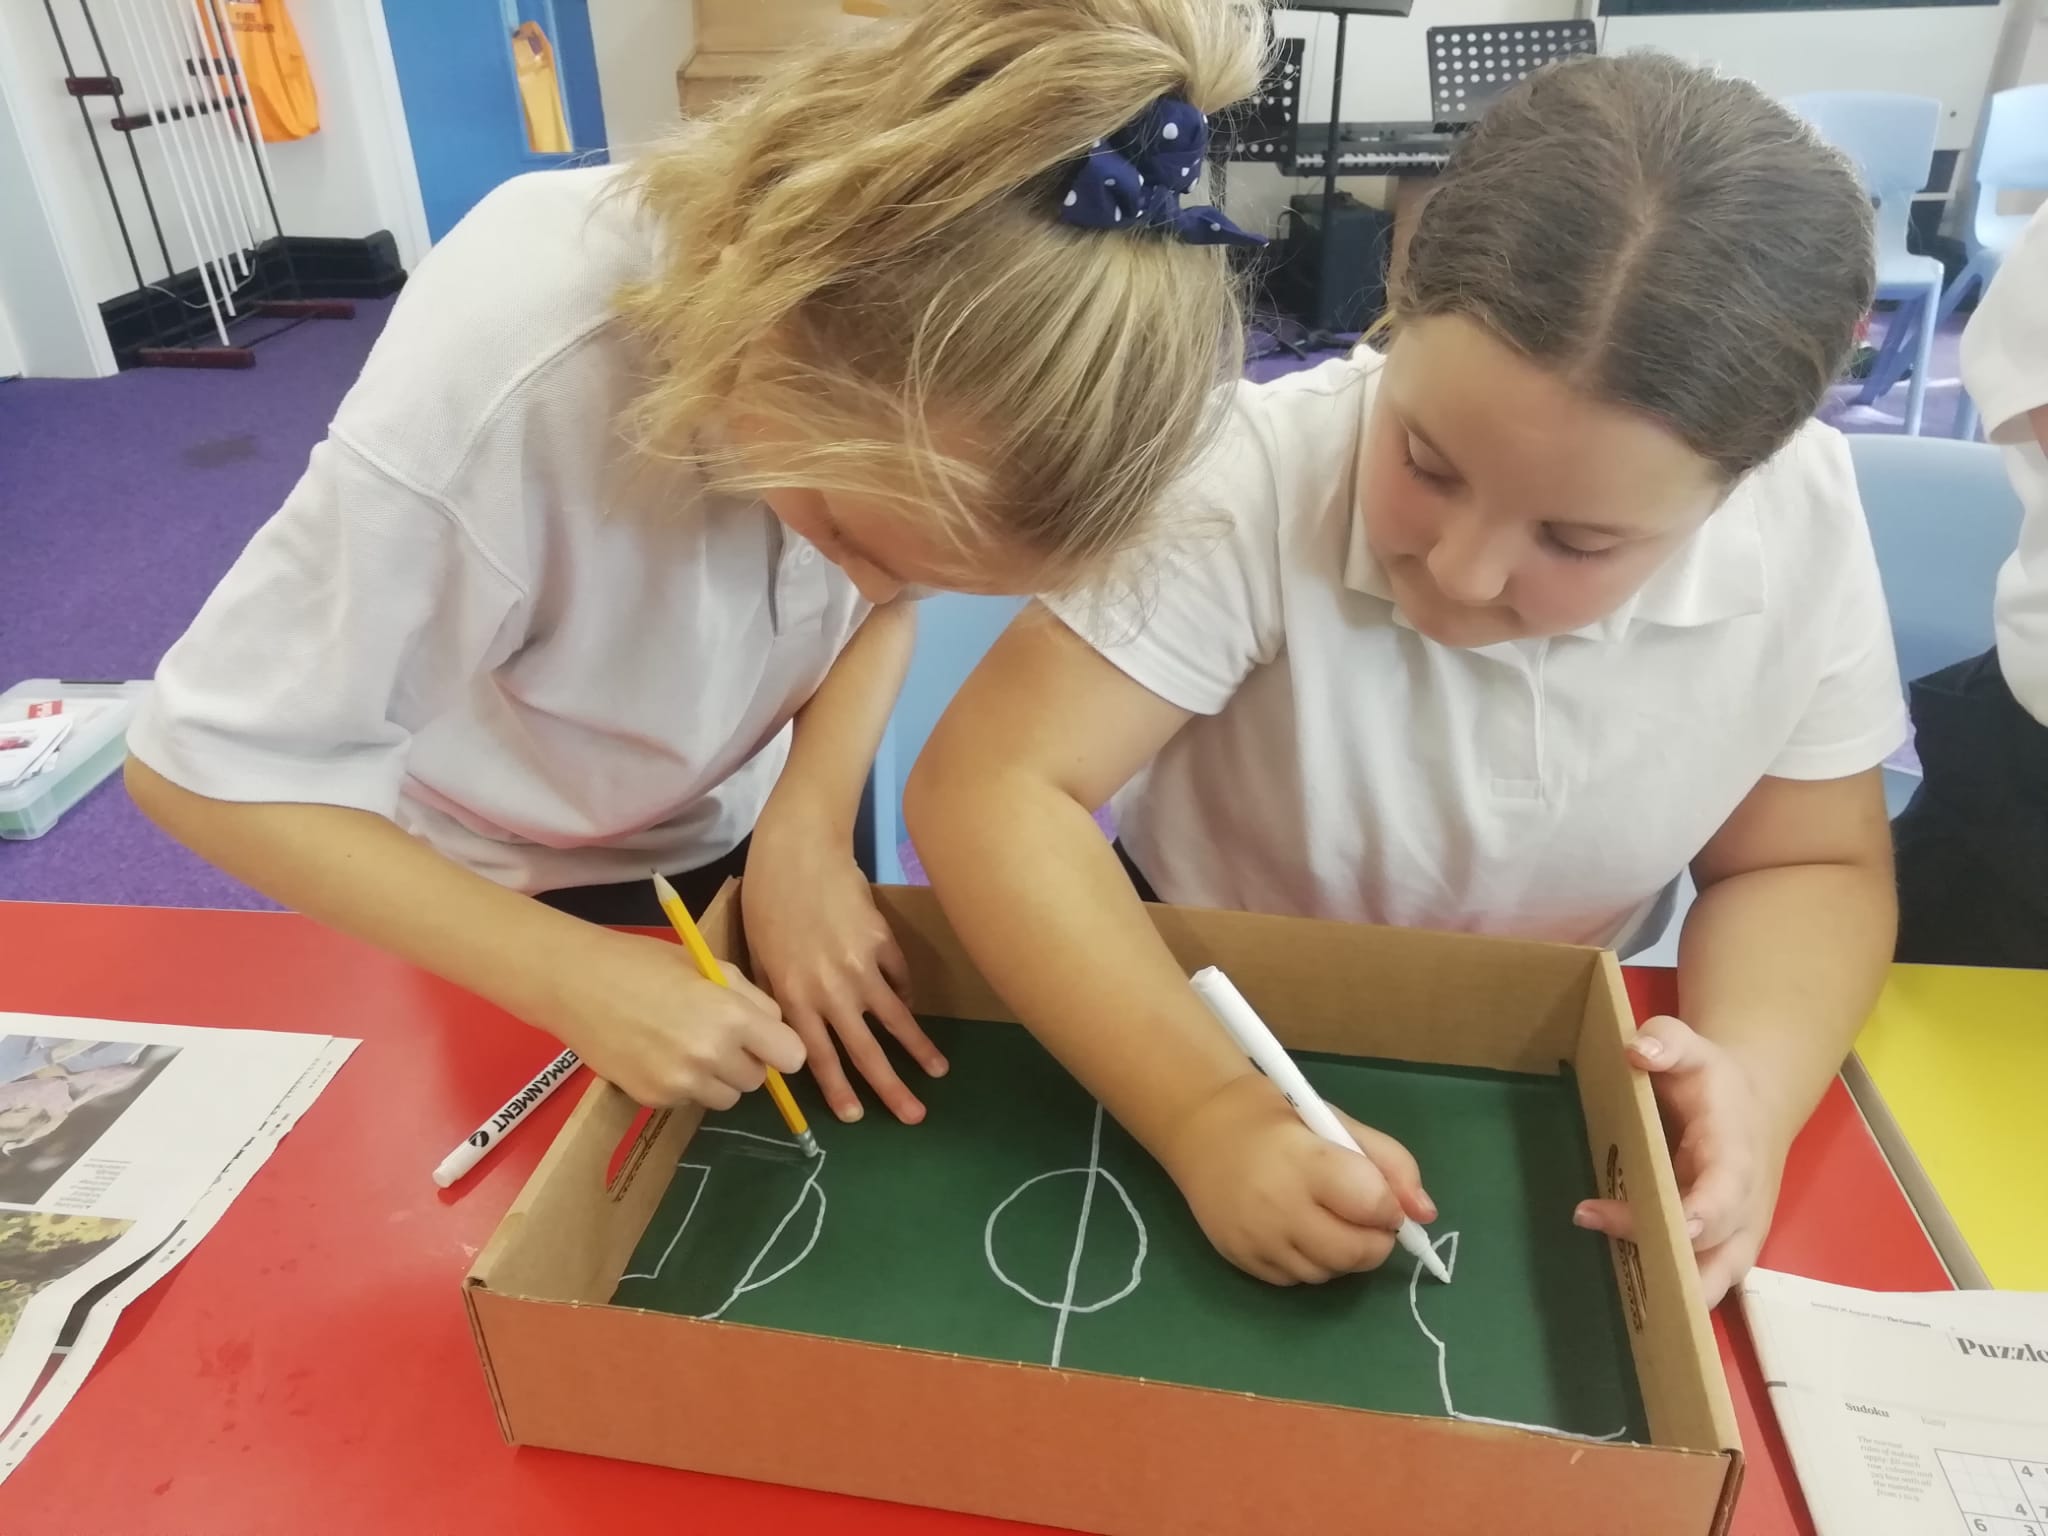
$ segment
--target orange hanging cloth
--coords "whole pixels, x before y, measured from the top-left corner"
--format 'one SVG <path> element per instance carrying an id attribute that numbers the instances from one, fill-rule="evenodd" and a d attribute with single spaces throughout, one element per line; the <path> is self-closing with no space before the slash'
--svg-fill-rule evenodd
<path id="1" fill-rule="evenodd" d="M 285 0 L 217 0 L 225 10 L 240 57 L 246 91 L 262 137 L 267 143 L 301 139 L 319 130 L 320 122 L 314 83 Z M 206 0 L 200 0 L 197 7 L 205 37 L 219 55 Z"/>
<path id="2" fill-rule="evenodd" d="M 523 22 L 511 35 L 516 80 L 530 152 L 568 154 L 572 149 L 551 45 L 537 22 Z"/>

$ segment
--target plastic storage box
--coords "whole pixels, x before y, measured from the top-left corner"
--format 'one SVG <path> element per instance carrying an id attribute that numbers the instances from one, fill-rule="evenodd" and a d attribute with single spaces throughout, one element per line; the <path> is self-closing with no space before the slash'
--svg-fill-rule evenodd
<path id="1" fill-rule="evenodd" d="M 0 789 L 0 840 L 27 840 L 41 837 L 80 799 L 110 776 L 124 761 L 126 731 L 150 685 L 147 681 L 81 682 L 40 679 L 21 682 L 0 695 L 0 722 L 20 718 L 30 701 L 61 700 L 68 706 L 93 710 L 56 749 L 55 761 L 48 769 L 18 784 Z"/>

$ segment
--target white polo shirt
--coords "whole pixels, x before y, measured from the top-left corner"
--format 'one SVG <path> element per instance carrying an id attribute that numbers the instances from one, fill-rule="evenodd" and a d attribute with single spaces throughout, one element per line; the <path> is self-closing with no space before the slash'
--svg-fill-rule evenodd
<path id="1" fill-rule="evenodd" d="M 868 610 L 849 580 L 756 502 L 708 497 L 693 477 L 637 460 L 616 428 L 647 367 L 611 315 L 620 285 L 651 270 L 651 231 L 603 168 L 530 174 L 494 190 L 420 265 L 297 488 L 251 543 L 159 668 L 154 694 L 129 733 L 131 751 L 175 783 L 218 800 L 333 804 L 387 815 L 450 857 L 508 886 L 529 891 L 630 879 L 714 861 L 748 834 L 788 752 L 787 727 Z"/>
<path id="2" fill-rule="evenodd" d="M 1963 382 L 1980 409 L 1992 441 L 2004 445 L 2010 478 L 2026 509 L 2018 548 L 2000 572 L 1995 607 L 1996 639 L 2001 672 L 2018 701 L 2039 721 L 2048 725 L 2048 461 L 2026 417 L 2048 403 L 2048 207 L 2037 212 L 2003 260 L 1998 273 L 1966 329 L 1961 348 Z"/>
<path id="3" fill-rule="evenodd" d="M 1873 768 L 1906 737 L 1907 721 L 1883 597 L 1845 443 L 1817 424 L 1752 475 L 1621 611 L 1584 630 L 1556 638 L 1457 650 L 1426 639 L 1403 620 L 1353 511 L 1355 460 L 1382 360 L 1364 352 L 1264 386 L 1240 385 L 1231 422 L 1181 498 L 1200 526 L 1217 524 L 1118 612 L 1066 601 L 1055 610 L 1136 682 L 1196 716 L 1116 800 L 1122 834 L 1132 858 L 1171 902 L 1629 947 L 1664 892 L 1763 776 L 1825 780 Z"/>

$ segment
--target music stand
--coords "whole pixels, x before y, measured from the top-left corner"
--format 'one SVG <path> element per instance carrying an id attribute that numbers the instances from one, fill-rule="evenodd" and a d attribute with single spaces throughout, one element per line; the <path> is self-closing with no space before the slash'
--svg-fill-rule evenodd
<path id="1" fill-rule="evenodd" d="M 1596 53 L 1597 40 L 1592 20 L 1431 27 L 1426 34 L 1433 120 L 1438 129 L 1447 131 L 1476 122 L 1497 97 L 1540 67 L 1558 60 Z"/>
<path id="2" fill-rule="evenodd" d="M 1305 0 L 1303 4 L 1286 4 L 1283 9 L 1308 13 L 1332 14 L 1336 17 L 1332 96 L 1325 154 L 1324 197 L 1325 229 L 1335 207 L 1342 119 L 1342 92 L 1348 19 L 1353 15 L 1365 15 L 1406 18 L 1412 11 L 1412 0 Z"/>

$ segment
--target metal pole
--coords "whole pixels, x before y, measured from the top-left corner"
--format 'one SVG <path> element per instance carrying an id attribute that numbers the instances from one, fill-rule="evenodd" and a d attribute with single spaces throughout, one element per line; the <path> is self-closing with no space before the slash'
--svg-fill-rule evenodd
<path id="1" fill-rule="evenodd" d="M 204 159 L 209 172 L 209 190 L 220 213 L 221 228 L 229 243 L 229 250 L 240 276 L 246 280 L 250 270 L 246 253 L 253 243 L 233 175 L 233 157 L 223 154 L 223 125 L 217 120 L 218 104 L 212 96 L 211 81 L 201 79 L 199 72 L 203 47 L 195 47 L 190 0 L 158 0 L 170 8 L 165 18 L 170 30 L 173 59 L 183 54 L 183 68 L 177 76 L 194 119 L 194 137 L 204 148 Z"/>
<path id="2" fill-rule="evenodd" d="M 169 180 L 188 239 L 196 254 L 196 263 L 219 340 L 223 346 L 228 345 L 228 337 L 215 284 L 215 275 L 208 267 L 205 252 L 194 225 L 192 209 L 181 177 L 182 159 L 179 146 L 173 143 L 165 146 L 164 156 Z M 136 40 L 134 19 L 130 11 L 133 0 L 111 0 L 111 6 L 127 47 L 152 95 L 156 92 L 149 59 Z M 161 127 L 163 121 L 162 110 L 152 108 L 150 115 Z"/>
<path id="3" fill-rule="evenodd" d="M 167 242 L 133 134 L 124 133 L 119 136 L 125 143 L 167 275 L 173 270 Z M 90 0 L 79 0 L 79 5 L 100 64 L 102 75 L 119 80 L 110 62 L 91 7 Z M 122 93 L 118 88 L 111 98 L 117 115 L 128 116 Z"/>
<path id="4" fill-rule="evenodd" d="M 216 17 L 208 0 L 195 0 L 194 24 L 203 37 L 224 122 L 225 139 L 236 161 L 254 243 L 263 241 L 264 193 L 248 143 L 257 135 L 253 123 L 246 121 L 246 97 L 225 36 L 225 23 Z"/>
<path id="5" fill-rule="evenodd" d="M 138 289 L 143 289 L 145 283 L 116 190 L 100 147 L 92 119 L 82 96 L 73 96 L 75 101 L 114 214 L 120 234 Z M 66 76 L 75 77 L 79 74 L 72 62 L 67 42 L 50 0 L 44 0 L 44 7 L 49 24 L 56 39 Z"/>
<path id="6" fill-rule="evenodd" d="M 216 18 L 217 34 L 224 38 L 233 66 L 235 88 L 250 154 L 256 165 L 274 230 L 282 237 L 282 227 L 275 203 L 275 181 L 264 140 L 254 114 L 249 92 L 248 78 L 235 32 L 225 13 L 225 0 L 205 0 Z"/>
<path id="7" fill-rule="evenodd" d="M 292 296 L 299 297 L 302 292 L 275 200 L 275 181 L 264 140 L 254 113 L 247 73 L 237 38 L 226 12 L 225 0 L 204 0 L 215 19 L 216 33 L 224 39 L 232 61 L 236 97 L 250 156 L 255 165 Z"/>
<path id="8" fill-rule="evenodd" d="M 234 293 L 246 271 L 237 271 L 229 255 L 229 243 L 223 234 L 224 224 L 206 158 L 203 126 L 197 122 L 198 111 L 185 87 L 177 51 L 175 33 L 164 12 L 165 0 L 139 0 L 144 23 L 160 61 L 166 111 L 178 113 L 175 126 L 166 126 L 165 133 L 175 133 L 187 156 L 200 223 L 212 248 L 215 268 L 223 276 L 224 306 L 231 316 L 235 314 Z"/>
<path id="9" fill-rule="evenodd" d="M 209 46 L 195 8 L 181 0 L 176 4 L 183 17 L 184 46 L 192 50 L 191 68 L 205 76 L 197 95 L 207 115 L 208 137 L 236 232 L 244 251 L 252 252 L 258 241 L 253 203 L 248 194 L 248 170 L 235 136 L 222 89 L 217 53 Z M 247 259 L 241 262 L 245 276 L 250 269 Z"/>
<path id="10" fill-rule="evenodd" d="M 1322 234 L 1322 249 L 1326 257 L 1334 219 L 1338 174 L 1338 160 L 1341 131 L 1347 13 L 1339 10 L 1336 14 L 1336 33 L 1329 129 L 1325 154 L 1324 198 Z"/>

